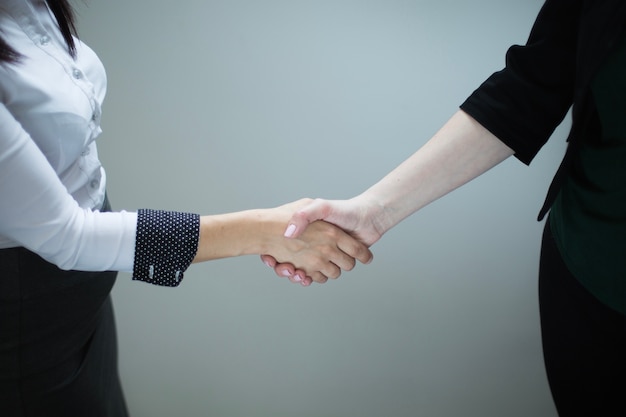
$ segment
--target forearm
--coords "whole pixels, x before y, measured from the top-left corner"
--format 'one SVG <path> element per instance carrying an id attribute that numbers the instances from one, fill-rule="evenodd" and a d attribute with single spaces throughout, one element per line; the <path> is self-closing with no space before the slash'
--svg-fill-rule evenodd
<path id="1" fill-rule="evenodd" d="M 462 185 L 477 177 L 513 154 L 512 150 L 467 114 L 460 110 L 420 149 L 380 181 L 355 198 L 370 207 L 374 207 L 377 212 L 372 218 L 376 228 L 381 235 L 411 214 Z"/>
<path id="2" fill-rule="evenodd" d="M 197 253 L 193 262 L 200 262 L 217 259 L 246 255 L 264 253 L 272 249 L 271 239 L 275 236 L 280 237 L 284 223 L 288 217 L 278 219 L 274 211 L 259 209 L 224 214 L 204 216 L 200 217 L 200 234 Z"/>
<path id="3" fill-rule="evenodd" d="M 310 279 L 317 282 L 323 282 L 328 278 L 337 278 L 343 270 L 351 270 L 355 264 L 355 259 L 365 263 L 371 260 L 372 253 L 362 244 L 340 229 L 325 222 L 315 222 L 297 239 L 288 239 L 281 234 L 285 224 L 295 211 L 311 202 L 308 198 L 281 206 L 268 209 L 258 209 L 218 215 L 200 217 L 198 248 L 193 263 L 223 258 L 254 254 L 267 254 L 282 262 L 289 262 L 304 273 Z"/>

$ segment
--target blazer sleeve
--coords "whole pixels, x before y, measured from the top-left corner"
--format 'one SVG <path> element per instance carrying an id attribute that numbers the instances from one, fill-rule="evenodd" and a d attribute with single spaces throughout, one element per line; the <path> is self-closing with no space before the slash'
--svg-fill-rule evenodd
<path id="1" fill-rule="evenodd" d="M 582 5 L 580 0 L 547 0 L 541 9 L 533 26 L 527 42 L 524 46 L 514 45 L 507 51 L 505 68 L 493 74 L 466 99 L 461 108 L 513 150 L 517 158 L 525 164 L 529 164 L 557 127 L 563 120 L 573 101 L 576 76 L 576 55 L 578 40 L 578 26 Z"/>

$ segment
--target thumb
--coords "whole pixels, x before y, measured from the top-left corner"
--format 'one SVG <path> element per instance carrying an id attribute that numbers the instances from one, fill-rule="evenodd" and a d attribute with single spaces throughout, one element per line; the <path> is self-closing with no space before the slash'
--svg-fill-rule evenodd
<path id="1" fill-rule="evenodd" d="M 301 235 L 305 231 L 309 224 L 319 220 L 323 220 L 327 218 L 330 212 L 330 206 L 323 200 L 317 199 L 293 214 L 283 235 L 288 238 L 295 238 Z"/>

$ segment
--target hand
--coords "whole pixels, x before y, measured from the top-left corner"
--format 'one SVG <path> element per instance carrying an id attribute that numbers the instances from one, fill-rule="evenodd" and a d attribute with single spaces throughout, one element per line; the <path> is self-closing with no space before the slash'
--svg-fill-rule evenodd
<path id="1" fill-rule="evenodd" d="M 316 199 L 307 205 L 295 212 L 289 222 L 284 235 L 290 238 L 297 237 L 306 230 L 309 224 L 315 221 L 322 220 L 331 223 L 347 232 L 368 247 L 375 243 L 382 235 L 381 228 L 377 227 L 376 220 L 378 213 L 382 212 L 382 208 L 358 198 L 354 198 L 349 200 L 332 200 Z"/>
<path id="2" fill-rule="evenodd" d="M 320 220 L 332 223 L 341 228 L 368 247 L 377 241 L 384 234 L 376 227 L 375 216 L 382 211 L 377 205 L 361 202 L 357 198 L 349 200 L 327 200 L 317 199 L 294 213 L 285 232 L 285 237 L 296 238 L 306 231 L 311 223 Z M 268 266 L 274 269 L 277 275 L 287 277 L 291 280 L 297 282 L 301 274 L 292 264 L 279 262 L 271 256 L 262 254 L 261 259 Z"/>
<path id="3" fill-rule="evenodd" d="M 293 282 L 298 282 L 306 286 L 313 282 L 324 283 L 330 278 L 339 278 L 342 269 L 348 271 L 353 269 L 357 259 L 363 263 L 370 263 L 372 255 L 367 246 L 357 240 L 339 228 L 326 222 L 320 221 L 307 222 L 306 227 L 301 228 L 296 236 L 288 238 L 280 236 L 281 242 L 275 248 L 273 253 L 262 256 L 275 265 L 280 259 L 281 265 L 289 265 L 277 272 L 279 276 L 286 276 Z M 294 212 L 298 212 L 313 201 L 307 199 L 280 207 L 275 210 L 290 210 L 289 215 L 293 218 Z"/>
<path id="4" fill-rule="evenodd" d="M 374 243 L 386 232 L 416 211 L 480 175 L 515 153 L 515 152 L 469 115 L 459 110 L 426 144 L 382 179 L 358 196 L 348 200 L 316 200 L 296 212 L 289 221 L 285 236 L 298 237 L 312 221 L 323 219 L 340 227 L 368 247 Z M 275 259 L 263 257 L 264 261 L 279 273 L 291 266 L 284 264 L 277 264 Z"/>

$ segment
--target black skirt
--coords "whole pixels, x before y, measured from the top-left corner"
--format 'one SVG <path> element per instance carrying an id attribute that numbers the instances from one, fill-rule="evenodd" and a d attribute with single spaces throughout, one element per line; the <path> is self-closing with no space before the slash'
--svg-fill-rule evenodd
<path id="1" fill-rule="evenodd" d="M 118 373 L 116 332 L 110 292 L 116 279 L 117 272 L 93 272 L 63 271 L 24 248 L 0 249 L 0 416 L 15 417 L 126 417 L 127 413 Z"/>

